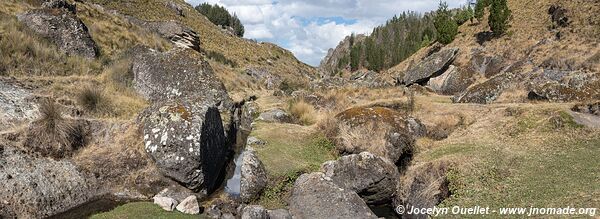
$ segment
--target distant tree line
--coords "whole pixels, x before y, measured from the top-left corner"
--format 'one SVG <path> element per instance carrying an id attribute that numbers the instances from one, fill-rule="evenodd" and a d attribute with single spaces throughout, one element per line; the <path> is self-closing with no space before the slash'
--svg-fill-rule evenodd
<path id="1" fill-rule="evenodd" d="M 243 37 L 244 33 L 244 26 L 235 14 L 231 15 L 227 9 L 223 7 L 216 4 L 212 5 L 208 3 L 203 3 L 195 7 L 196 10 L 208 18 L 212 23 L 216 25 L 220 25 L 224 27 L 231 27 L 234 31 L 236 36 Z"/>

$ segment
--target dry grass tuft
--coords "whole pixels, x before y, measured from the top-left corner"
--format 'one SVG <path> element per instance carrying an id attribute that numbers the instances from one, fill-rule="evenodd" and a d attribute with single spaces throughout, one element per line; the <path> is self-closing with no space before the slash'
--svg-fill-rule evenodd
<path id="1" fill-rule="evenodd" d="M 99 88 L 88 86 L 79 91 L 77 95 L 77 100 L 80 106 L 81 106 L 86 110 L 93 113 L 98 114 L 104 114 L 111 113 L 111 107 L 112 109 L 111 103 L 105 95 L 103 90 Z"/>
<path id="2" fill-rule="evenodd" d="M 75 150 L 85 145 L 87 135 L 83 127 L 75 121 L 63 118 L 60 107 L 52 100 L 43 100 L 40 104 L 40 118 L 31 124 L 27 131 L 24 146 L 40 154 L 45 157 L 49 156 L 58 159 L 68 156 Z"/>
<path id="3" fill-rule="evenodd" d="M 312 105 L 308 103 L 303 100 L 297 100 L 299 101 L 294 101 L 289 104 L 289 108 L 288 110 L 292 116 L 294 116 L 301 124 L 306 125 L 311 125 L 316 123 L 317 121 L 317 117 L 315 109 Z"/>

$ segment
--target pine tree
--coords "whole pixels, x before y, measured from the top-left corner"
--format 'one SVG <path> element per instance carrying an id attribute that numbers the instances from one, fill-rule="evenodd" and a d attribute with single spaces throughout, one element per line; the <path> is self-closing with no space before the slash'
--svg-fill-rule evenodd
<path id="1" fill-rule="evenodd" d="M 507 4 L 507 0 L 491 0 L 489 20 L 488 23 L 493 33 L 498 36 L 504 34 L 508 28 L 508 24 L 511 13 L 509 9 Z"/>
<path id="2" fill-rule="evenodd" d="M 474 15 L 477 20 L 479 21 L 483 18 L 484 14 L 485 6 L 486 8 L 489 4 L 489 0 L 477 0 L 474 11 Z"/>
<path id="3" fill-rule="evenodd" d="M 451 13 L 448 9 L 448 5 L 444 2 L 440 2 L 439 8 L 436 12 L 436 15 L 434 21 L 435 28 L 437 29 L 438 36 L 437 41 L 443 44 L 448 44 L 452 42 L 458 33 L 458 25 L 452 18 Z"/>

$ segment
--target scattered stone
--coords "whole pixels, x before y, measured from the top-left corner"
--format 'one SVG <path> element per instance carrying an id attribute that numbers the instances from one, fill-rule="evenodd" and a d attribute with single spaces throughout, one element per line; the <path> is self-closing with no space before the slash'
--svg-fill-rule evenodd
<path id="1" fill-rule="evenodd" d="M 18 20 L 34 32 L 58 46 L 59 49 L 69 55 L 76 55 L 91 59 L 98 57 L 98 49 L 96 44 L 92 39 L 85 24 L 73 13 L 74 7 L 63 1 L 52 1 L 45 4 L 47 8 L 33 10 L 17 15 Z"/>
<path id="2" fill-rule="evenodd" d="M 250 205 L 243 208 L 241 216 L 242 219 L 269 219 L 269 215 L 267 210 L 263 207 L 259 205 Z"/>
<path id="3" fill-rule="evenodd" d="M 436 92 L 445 95 L 453 95 L 457 93 L 462 92 L 475 82 L 475 75 L 471 72 L 452 65 L 451 64 L 447 71 L 441 75 L 430 79 L 427 85 Z"/>
<path id="4" fill-rule="evenodd" d="M 249 146 L 262 146 L 266 145 L 267 142 L 265 141 L 252 136 L 247 139 L 247 141 L 246 145 Z"/>
<path id="5" fill-rule="evenodd" d="M 187 214 L 199 214 L 200 212 L 200 207 L 196 196 L 192 195 L 183 200 L 179 205 L 177 205 L 176 209 L 181 212 Z"/>
<path id="6" fill-rule="evenodd" d="M 265 88 L 271 90 L 279 87 L 282 81 L 281 77 L 278 76 L 274 74 L 272 74 L 265 68 L 247 68 L 244 72 L 254 80 L 258 82 L 259 84 L 263 84 Z"/>
<path id="7" fill-rule="evenodd" d="M 155 196 L 153 199 L 154 203 L 161 207 L 163 209 L 167 211 L 173 211 L 176 207 L 178 203 L 175 199 L 167 197 Z"/>
<path id="8" fill-rule="evenodd" d="M 257 198 L 266 186 L 268 181 L 266 171 L 264 166 L 257 156 L 255 151 L 251 149 L 244 151 L 243 153 L 241 169 L 240 198 L 241 196 L 242 201 L 247 203 Z"/>
<path id="9" fill-rule="evenodd" d="M 341 188 L 348 189 L 355 192 L 368 204 L 380 204 L 389 202 L 395 193 L 394 188 L 397 183 L 399 175 L 397 168 L 394 164 L 387 159 L 376 156 L 368 152 L 361 152 L 363 153 L 344 156 L 335 161 L 329 161 L 324 163 L 321 168 L 322 172 Z"/>
<path id="10" fill-rule="evenodd" d="M 295 182 L 289 203 L 290 214 L 295 218 L 377 218 L 358 194 L 350 190 L 341 188 L 334 183 L 322 173 L 316 173 L 305 174 L 301 175 Z"/>
<path id="11" fill-rule="evenodd" d="M 275 210 L 268 210 L 269 219 L 292 219 L 292 217 L 288 210 L 284 209 L 277 209 Z"/>
<path id="12" fill-rule="evenodd" d="M 261 113 L 257 119 L 257 120 L 261 121 L 277 123 L 292 123 L 294 122 L 294 118 L 282 109 L 274 109 Z"/>
<path id="13" fill-rule="evenodd" d="M 439 76 L 447 70 L 449 66 L 454 60 L 459 52 L 459 48 L 451 48 L 449 49 L 444 49 L 426 58 L 422 61 L 414 66 L 410 67 L 406 72 L 402 78 L 397 78 L 397 81 L 401 81 L 401 84 L 407 85 L 418 84 L 422 84 L 427 82 L 430 78 Z"/>

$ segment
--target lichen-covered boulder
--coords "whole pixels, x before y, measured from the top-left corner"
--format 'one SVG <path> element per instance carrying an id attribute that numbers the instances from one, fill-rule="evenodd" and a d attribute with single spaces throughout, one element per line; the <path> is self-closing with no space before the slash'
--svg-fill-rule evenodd
<path id="1" fill-rule="evenodd" d="M 419 63 L 409 68 L 404 74 L 402 78 L 397 78 L 397 81 L 402 81 L 402 84 L 409 85 L 416 84 L 416 83 L 420 84 L 428 81 L 431 77 L 435 77 L 440 75 L 446 71 L 450 64 L 452 64 L 458 53 L 459 49 L 457 48 L 451 48 L 447 49 L 444 49 L 436 53 L 429 56 Z"/>
<path id="2" fill-rule="evenodd" d="M 445 95 L 453 95 L 463 91 L 476 81 L 475 75 L 471 72 L 451 64 L 447 71 L 441 75 L 430 79 L 427 85 L 436 92 Z"/>
<path id="3" fill-rule="evenodd" d="M 250 149 L 243 152 L 242 159 L 241 172 L 240 193 L 240 197 L 242 201 L 247 203 L 258 197 L 263 190 L 267 184 L 267 176 L 266 171 L 264 166 L 257 156 L 255 150 Z"/>
<path id="4" fill-rule="evenodd" d="M 335 161 L 329 161 L 324 163 L 321 168 L 322 172 L 341 188 L 348 189 L 357 193 L 367 204 L 379 204 L 389 202 L 394 195 L 395 191 L 394 187 L 396 186 L 399 175 L 397 167 L 387 159 L 374 155 L 368 152 L 361 152 L 363 153 L 344 156 Z"/>
<path id="5" fill-rule="evenodd" d="M 353 191 L 348 189 L 344 189 L 338 186 L 322 173 L 314 172 L 316 173 L 305 174 L 301 175 L 296 181 L 293 188 L 289 203 L 289 209 L 293 218 L 365 218 L 377 218 L 377 216 L 372 212 L 364 201 Z"/>
<path id="6" fill-rule="evenodd" d="M 471 86 L 468 89 L 461 93 L 457 94 L 452 98 L 455 103 L 468 103 L 489 104 L 496 100 L 508 86 L 518 78 L 518 75 L 510 72 L 500 74 L 482 83 Z"/>
<path id="7" fill-rule="evenodd" d="M 47 8 L 33 10 L 17 15 L 18 20 L 34 32 L 47 39 L 51 42 L 58 46 L 59 49 L 69 55 L 76 55 L 91 59 L 98 57 L 98 49 L 96 44 L 91 37 L 86 26 L 74 13 L 74 6 L 72 8 L 62 4 L 61 1 L 53 1 L 54 3 L 45 4 Z"/>
<path id="8" fill-rule="evenodd" d="M 145 98 L 151 101 L 156 101 L 186 98 L 198 98 L 207 103 L 211 103 L 217 105 L 221 108 L 232 108 L 233 102 L 229 97 L 223 84 L 215 75 L 209 64 L 197 53 L 187 49 L 176 49 L 166 52 L 160 52 L 144 48 L 135 54 L 132 63 L 132 70 L 134 74 L 134 87 L 137 92 Z"/>
<path id="9" fill-rule="evenodd" d="M 17 81 L 8 79 L 0 79 L 0 127 L 9 127 L 14 124 L 16 125 L 20 123 L 32 120 L 36 118 L 38 114 L 38 107 L 35 103 L 35 98 L 29 90 L 19 85 Z"/>
<path id="10" fill-rule="evenodd" d="M 539 99 L 539 98 L 557 102 L 579 101 L 596 100 L 600 99 L 600 73 L 576 71 L 550 70 L 544 70 L 533 75 L 535 75 L 529 84 L 530 95 L 534 96 Z"/>
<path id="11" fill-rule="evenodd" d="M 218 180 L 227 163 L 227 157 L 231 150 L 226 138 L 222 120 L 217 106 L 200 98 L 192 98 L 162 102 L 157 102 L 143 112 L 143 132 L 146 151 L 155 162 L 164 175 L 169 177 L 190 189 L 200 193 L 209 194 L 219 186 Z"/>
<path id="12" fill-rule="evenodd" d="M 335 133 L 336 149 L 342 154 L 358 154 L 366 151 L 379 156 L 384 157 L 395 163 L 403 156 L 410 156 L 414 148 L 415 140 L 415 133 L 411 133 L 407 127 L 409 124 L 406 119 L 404 114 L 388 108 L 382 107 L 355 107 L 342 112 L 335 117 L 338 121 L 334 131 Z"/>
<path id="13" fill-rule="evenodd" d="M 0 186 L 0 217 L 9 218 L 45 218 L 62 212 L 87 202 L 95 198 L 100 195 L 95 178 L 79 172 L 77 167 L 67 160 L 60 161 L 44 158 L 33 157 L 18 149 L 13 145 L 0 143 Z"/>

